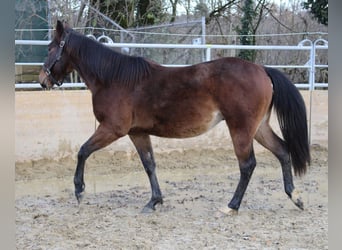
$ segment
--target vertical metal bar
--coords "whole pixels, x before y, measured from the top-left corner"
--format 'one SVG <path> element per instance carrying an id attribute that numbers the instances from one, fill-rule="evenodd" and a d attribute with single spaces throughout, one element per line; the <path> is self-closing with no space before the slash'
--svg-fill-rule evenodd
<path id="1" fill-rule="evenodd" d="M 47 12 L 48 10 L 48 40 L 52 40 L 52 32 L 50 28 L 52 26 L 51 9 L 51 5 L 50 0 L 47 1 L 48 8 Z"/>
<path id="2" fill-rule="evenodd" d="M 311 47 L 310 49 L 310 53 L 309 64 L 310 65 L 309 72 L 309 117 L 308 124 L 309 122 L 308 129 L 308 142 L 310 146 L 312 144 L 311 139 L 311 133 L 312 115 L 312 92 L 314 84 L 313 85 L 314 80 L 313 69 L 314 71 L 315 60 L 314 56 L 315 56 L 314 46 L 312 41 L 308 39 L 304 39 L 297 45 L 300 46 L 304 46 L 305 43 L 309 43 Z"/>
<path id="3" fill-rule="evenodd" d="M 206 29 L 205 18 L 203 15 L 201 20 L 202 22 L 202 44 L 206 44 Z"/>
<path id="4" fill-rule="evenodd" d="M 203 15 L 201 19 L 202 33 L 202 40 L 201 38 L 202 45 L 206 44 L 206 31 L 205 18 Z M 207 52 L 206 50 L 201 50 L 203 51 L 202 54 L 202 61 L 205 61 L 207 57 L 208 57 Z"/>
<path id="5" fill-rule="evenodd" d="M 309 126 L 309 143 L 311 146 L 312 142 L 311 134 L 312 126 L 312 93 L 314 89 L 315 75 L 315 47 L 314 43 L 311 42 L 310 59 L 310 66 L 309 85 Z"/>
<path id="6" fill-rule="evenodd" d="M 314 90 L 315 86 L 314 87 L 315 79 L 315 43 L 313 43 L 311 44 L 310 57 L 310 70 L 309 85 L 309 89 L 310 91 Z"/>
<path id="7" fill-rule="evenodd" d="M 210 61 L 211 59 L 211 48 L 209 44 L 206 49 L 206 61 Z"/>
<path id="8" fill-rule="evenodd" d="M 310 146 L 312 143 L 311 139 L 312 119 L 312 94 L 315 89 L 315 74 L 316 64 L 315 60 L 316 52 L 316 46 L 318 42 L 323 42 L 325 46 L 326 45 L 329 43 L 326 40 L 322 39 L 318 39 L 313 42 L 311 42 L 310 59 L 310 78 L 309 76 L 310 83 L 309 88 L 310 94 L 310 98 L 309 117 L 310 117 L 309 124 L 309 140 Z"/>

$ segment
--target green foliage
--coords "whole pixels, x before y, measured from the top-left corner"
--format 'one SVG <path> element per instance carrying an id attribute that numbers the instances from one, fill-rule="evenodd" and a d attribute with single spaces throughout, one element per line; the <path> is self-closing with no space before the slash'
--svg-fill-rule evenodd
<path id="1" fill-rule="evenodd" d="M 319 22 L 320 23 L 326 25 L 328 25 L 328 0 L 307 0 L 307 1 L 303 3 L 303 7 L 308 10 L 310 11 Z"/>
<path id="2" fill-rule="evenodd" d="M 164 15 L 163 11 L 162 10 L 162 1 L 160 0 L 139 0 L 137 5 L 136 24 L 139 26 L 149 25 L 153 25 L 159 23 Z"/>
<path id="3" fill-rule="evenodd" d="M 257 14 L 254 8 L 254 4 L 253 0 L 246 0 L 242 9 L 243 15 L 241 19 L 241 29 L 239 26 L 237 29 L 238 34 L 241 35 L 240 38 L 240 44 L 245 45 L 254 45 L 255 43 L 255 37 L 250 35 L 254 34 L 253 22 Z M 254 61 L 256 56 L 256 52 L 253 50 L 241 50 L 238 56 L 239 57 L 246 60 L 253 61 Z"/>

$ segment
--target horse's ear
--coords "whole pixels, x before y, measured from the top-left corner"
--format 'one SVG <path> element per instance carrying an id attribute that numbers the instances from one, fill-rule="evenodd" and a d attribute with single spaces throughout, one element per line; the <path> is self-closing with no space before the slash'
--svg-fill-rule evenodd
<path id="1" fill-rule="evenodd" d="M 56 29 L 56 36 L 59 38 L 61 38 L 64 31 L 64 27 L 62 22 L 58 20 L 57 22 Z"/>

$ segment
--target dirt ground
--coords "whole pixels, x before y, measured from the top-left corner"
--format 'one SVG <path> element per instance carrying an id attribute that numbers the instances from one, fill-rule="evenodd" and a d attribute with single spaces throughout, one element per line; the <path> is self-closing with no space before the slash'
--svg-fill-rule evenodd
<path id="1" fill-rule="evenodd" d="M 47 92 L 38 96 L 16 91 L 16 156 L 15 175 L 16 249 L 204 249 L 328 249 L 328 91 L 315 91 L 313 95 L 312 122 L 312 164 L 304 177 L 293 179 L 303 198 L 305 210 L 301 211 L 288 199 L 284 192 L 280 166 L 275 157 L 256 144 L 255 150 L 258 163 L 237 216 L 226 216 L 217 211 L 231 200 L 239 178 L 239 171 L 225 125 L 217 125 L 216 130 L 199 137 L 184 140 L 152 138 L 157 166 L 157 173 L 164 198 L 164 204 L 157 206 L 157 210 L 150 214 L 142 214 L 141 210 L 148 201 L 151 195 L 148 179 L 139 160 L 128 139 L 113 143 L 113 146 L 95 153 L 87 161 L 85 174 L 86 192 L 83 202 L 79 207 L 74 196 L 73 175 L 75 170 L 77 150 L 94 128 L 94 123 L 89 96 L 84 92 Z M 59 109 L 52 112 L 40 108 L 47 100 L 54 101 Z M 309 101 L 309 92 L 302 92 L 305 101 Z"/>
<path id="2" fill-rule="evenodd" d="M 284 192 L 280 166 L 277 160 L 269 152 L 260 152 L 256 154 L 258 164 L 247 190 L 238 215 L 234 216 L 223 215 L 218 211 L 219 207 L 225 206 L 232 196 L 239 178 L 239 172 L 233 151 L 223 149 L 174 151 L 156 154 L 157 172 L 165 203 L 157 206 L 157 210 L 150 214 L 142 214 L 141 210 L 150 198 L 150 189 L 148 180 L 136 153 L 100 151 L 91 156 L 87 162 L 85 175 L 86 193 L 81 206 L 77 205 L 73 189 L 73 175 L 76 161 L 71 156 L 57 161 L 47 160 L 32 161 L 16 164 L 16 249 L 23 249 L 252 249 L 328 249 L 328 152 L 327 145 L 312 145 L 312 164 L 304 177 L 293 179 L 303 198 L 305 210 L 301 211 L 293 205 Z"/>

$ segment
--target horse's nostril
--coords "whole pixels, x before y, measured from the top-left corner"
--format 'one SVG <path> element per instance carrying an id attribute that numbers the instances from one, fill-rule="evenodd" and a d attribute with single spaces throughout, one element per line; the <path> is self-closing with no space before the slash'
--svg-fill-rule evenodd
<path id="1" fill-rule="evenodd" d="M 46 84 L 45 83 L 41 83 L 41 87 L 45 89 L 47 88 Z"/>

